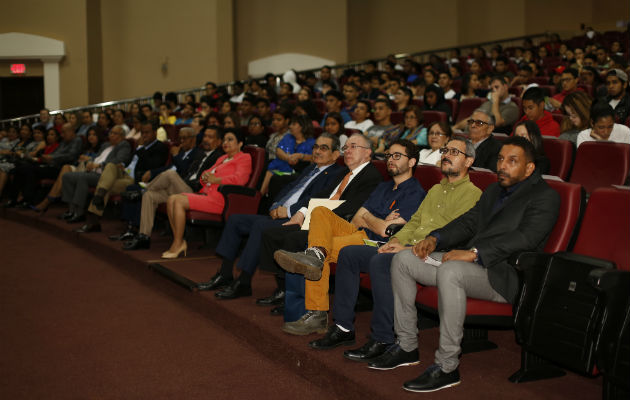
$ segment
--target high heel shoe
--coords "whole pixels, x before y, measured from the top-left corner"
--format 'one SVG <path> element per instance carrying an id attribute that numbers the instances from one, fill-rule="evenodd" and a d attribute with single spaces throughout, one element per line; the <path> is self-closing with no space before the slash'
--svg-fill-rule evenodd
<path id="1" fill-rule="evenodd" d="M 161 257 L 165 259 L 175 259 L 179 257 L 179 256 L 182 252 L 184 253 L 184 257 L 186 257 L 187 249 L 187 243 L 188 242 L 184 241 L 181 246 L 176 252 L 172 252 L 168 251 L 164 252 Z"/>

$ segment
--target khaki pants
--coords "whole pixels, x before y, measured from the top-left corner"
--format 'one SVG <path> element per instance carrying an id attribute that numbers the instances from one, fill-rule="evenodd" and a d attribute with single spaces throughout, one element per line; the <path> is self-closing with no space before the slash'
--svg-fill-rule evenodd
<path id="1" fill-rule="evenodd" d="M 97 193 L 99 189 L 104 189 L 106 192 L 104 199 L 104 203 L 106 206 L 109 196 L 112 194 L 121 194 L 126 188 L 126 187 L 134 183 L 134 179 L 129 176 L 118 164 L 108 163 L 104 168 L 96 187 Z M 102 217 L 103 211 L 96 208 L 92 201 L 88 207 L 88 211 Z"/>
<path id="2" fill-rule="evenodd" d="M 139 233 L 150 236 L 153 227 L 156 210 L 159 204 L 165 203 L 170 195 L 184 193 L 193 193 L 192 189 L 184 182 L 175 170 L 168 170 L 160 174 L 147 185 L 147 190 L 142 197 L 142 202 L 140 224 Z"/>

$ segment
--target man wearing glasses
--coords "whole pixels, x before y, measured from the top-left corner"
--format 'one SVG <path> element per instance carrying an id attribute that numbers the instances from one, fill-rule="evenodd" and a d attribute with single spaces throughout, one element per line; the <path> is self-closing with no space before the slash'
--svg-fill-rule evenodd
<path id="1" fill-rule="evenodd" d="M 282 225 L 302 207 L 306 206 L 312 196 L 327 187 L 343 168 L 335 163 L 339 153 L 339 138 L 324 132 L 317 139 L 313 148 L 313 163 L 302 171 L 293 184 L 285 186 L 277 195 L 269 211 L 269 215 L 259 215 L 237 214 L 229 217 L 215 251 L 223 258 L 220 270 L 207 282 L 203 282 L 198 285 L 198 290 L 216 290 L 233 283 L 233 266 L 238 255 L 241 242 L 248 237 L 237 266 L 242 270 L 238 280 L 241 284 L 233 292 L 232 298 L 251 295 L 251 278 L 258 264 L 261 235 L 264 230 L 270 227 Z M 277 301 L 282 301 L 283 291 L 276 293 Z"/>
<path id="2" fill-rule="evenodd" d="M 349 223 L 325 207 L 316 207 L 312 213 L 308 236 L 308 249 L 303 252 L 276 251 L 274 256 L 279 265 L 287 271 L 304 275 L 306 279 L 305 288 L 305 303 L 306 313 L 297 321 L 285 323 L 282 328 L 285 332 L 296 335 L 307 335 L 315 332 L 324 333 L 328 327 L 327 312 L 329 308 L 329 285 L 330 263 L 336 262 L 339 251 L 346 246 L 355 245 L 358 258 L 365 250 L 371 255 L 376 254 L 377 247 L 364 246 L 364 240 L 371 240 L 374 245 L 386 242 L 386 230 L 389 225 L 406 223 L 424 198 L 425 192 L 419 183 L 413 176 L 413 171 L 417 163 L 418 147 L 407 139 L 394 142 L 384 155 L 387 161 L 387 170 L 392 179 L 379 184 Z M 385 290 L 391 292 L 388 269 L 390 259 L 386 259 L 386 268 L 379 264 L 372 278 L 373 286 L 386 286 Z M 367 266 L 370 257 L 363 257 L 363 264 Z M 346 292 L 343 286 L 339 291 Z"/>
<path id="3" fill-rule="evenodd" d="M 417 291 L 416 281 L 425 286 L 436 286 L 438 291 L 438 309 L 440 321 L 439 347 L 435 354 L 435 361 L 422 375 L 405 383 L 402 388 L 416 392 L 430 392 L 460 384 L 460 378 L 458 369 L 467 297 L 503 303 L 513 303 L 519 289 L 519 279 L 513 266 L 508 263 L 509 257 L 522 252 L 541 251 L 557 219 L 560 200 L 558 193 L 548 186 L 534 165 L 536 151 L 530 141 L 521 137 L 511 137 L 504 141 L 497 162 L 497 182 L 486 189 L 475 206 L 443 227 L 432 231 L 411 249 L 400 252 L 394 257 L 391 267 L 391 278 L 394 297 L 394 324 L 399 344 L 373 363 L 373 367 L 387 365 L 391 368 L 410 364 L 409 359 L 418 362 L 417 313 L 415 306 Z"/>
<path id="4" fill-rule="evenodd" d="M 491 113 L 478 108 L 467 121 L 469 129 L 469 137 L 475 149 L 475 158 L 473 167 L 489 169 L 496 172 L 496 163 L 498 154 L 501 147 L 501 143 L 493 138 L 492 134 L 495 124 L 494 116 Z"/>

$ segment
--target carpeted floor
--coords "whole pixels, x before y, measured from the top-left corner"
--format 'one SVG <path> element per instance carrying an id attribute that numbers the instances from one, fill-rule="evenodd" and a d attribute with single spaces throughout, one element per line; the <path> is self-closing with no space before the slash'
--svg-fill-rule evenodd
<path id="1" fill-rule="evenodd" d="M 392 398 L 420 396 L 400 390 L 401 383 L 418 375 L 431 361 L 437 342 L 437 328 L 420 332 L 422 365 L 387 372 L 375 371 L 341 357 L 343 348 L 325 352 L 312 351 L 306 344 L 315 337 L 293 337 L 280 332 L 281 318 L 270 316 L 267 309 L 256 306 L 253 299 L 269 294 L 273 288 L 272 276 L 259 273 L 254 278 L 254 297 L 220 302 L 211 293 L 187 291 L 148 269 L 148 263 L 156 260 L 168 244 L 168 238 L 155 238 L 151 250 L 132 252 L 119 251 L 120 244 L 108 241 L 105 235 L 117 232 L 121 224 L 110 221 L 104 223 L 104 233 L 79 236 L 71 232 L 70 226 L 55 219 L 54 214 L 37 217 L 32 213 L 7 211 L 0 223 L 0 398 L 191 398 L 243 399 L 336 398 Z M 519 348 L 511 331 L 492 331 L 489 337 L 500 346 L 497 350 L 464 355 L 461 365 L 462 385 L 426 396 L 443 399 L 532 399 L 601 398 L 601 379 L 590 379 L 569 373 L 563 378 L 516 385 L 508 382 L 507 377 L 519 367 Z M 211 251 L 192 247 L 187 258 L 162 264 L 193 280 L 208 279 L 220 264 Z M 362 345 L 369 330 L 369 312 L 357 315 L 357 345 Z"/>

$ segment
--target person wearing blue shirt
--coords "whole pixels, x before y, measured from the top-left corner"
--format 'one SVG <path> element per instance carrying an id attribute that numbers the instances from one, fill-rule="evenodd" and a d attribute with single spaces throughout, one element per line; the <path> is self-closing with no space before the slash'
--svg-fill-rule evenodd
<path id="1" fill-rule="evenodd" d="M 335 89 L 333 89 L 326 92 L 325 99 L 325 106 L 327 111 L 324 115 L 320 124 L 322 127 L 326 125 L 325 124 L 328 113 L 334 112 L 338 112 L 341 114 L 344 124 L 353 120 L 350 115 L 346 110 L 342 109 L 344 99 L 344 95 L 339 91 Z"/>

